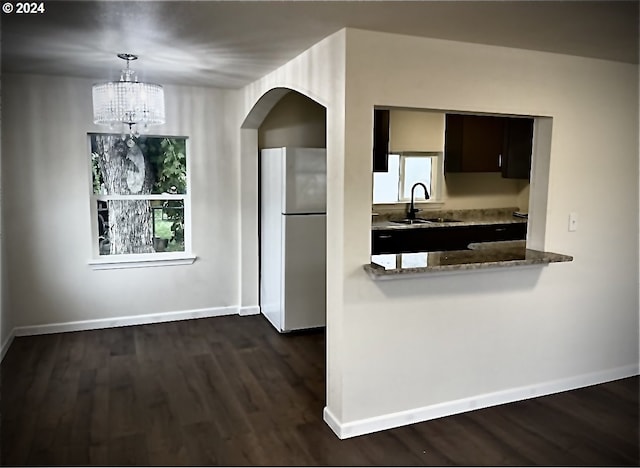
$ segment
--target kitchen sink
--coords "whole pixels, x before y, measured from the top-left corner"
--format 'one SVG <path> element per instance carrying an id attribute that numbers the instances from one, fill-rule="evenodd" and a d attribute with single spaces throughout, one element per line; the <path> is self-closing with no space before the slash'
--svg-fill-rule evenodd
<path id="1" fill-rule="evenodd" d="M 392 221 L 393 223 L 402 224 L 420 224 L 437 223 L 441 223 L 460 222 L 460 220 L 453 219 L 449 218 L 443 218 L 440 217 L 436 218 L 428 218 L 426 219 L 422 218 L 408 219 L 404 219 L 396 221 Z"/>
<path id="2" fill-rule="evenodd" d="M 423 219 L 418 218 L 414 219 L 404 219 L 396 221 L 392 221 L 393 223 L 402 224 L 422 224 L 429 223 L 430 221 Z"/>
<path id="3" fill-rule="evenodd" d="M 429 218 L 424 220 L 424 221 L 436 223 L 444 223 L 457 222 L 461 222 L 461 221 L 456 219 L 437 217 L 439 218 Z"/>

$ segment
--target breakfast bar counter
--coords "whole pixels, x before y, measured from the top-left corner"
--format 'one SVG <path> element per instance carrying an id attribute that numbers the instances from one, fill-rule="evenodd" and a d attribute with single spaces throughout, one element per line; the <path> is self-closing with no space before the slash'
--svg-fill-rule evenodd
<path id="1" fill-rule="evenodd" d="M 377 280 L 399 279 L 433 275 L 440 273 L 447 273 L 493 268 L 518 267 L 572 261 L 573 257 L 566 255 L 527 249 L 524 241 L 507 241 L 470 244 L 468 250 L 461 250 L 372 255 L 370 264 L 364 265 L 364 269 L 372 279 Z"/>

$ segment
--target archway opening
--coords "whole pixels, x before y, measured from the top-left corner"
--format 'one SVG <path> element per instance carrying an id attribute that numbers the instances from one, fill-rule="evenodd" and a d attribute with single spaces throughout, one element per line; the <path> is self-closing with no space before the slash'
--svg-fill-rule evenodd
<path id="1" fill-rule="evenodd" d="M 326 217 L 326 168 L 327 108 L 317 101 L 297 91 L 286 88 L 274 88 L 262 96 L 247 115 L 241 127 L 241 144 L 242 164 L 241 182 L 245 187 L 242 191 L 242 233 L 243 238 L 242 261 L 242 300 L 245 304 L 253 299 L 259 306 L 259 312 L 270 322 L 273 330 L 273 340 L 294 341 L 301 351 L 296 361 L 305 368 L 305 380 L 310 381 L 312 399 L 306 402 L 313 413 L 320 415 L 326 399 L 326 338 L 324 328 L 326 321 L 326 220 L 322 219 Z M 286 216 L 279 213 L 280 218 L 266 220 L 262 187 L 264 183 L 263 152 L 277 157 L 284 151 L 291 158 L 309 153 L 322 155 L 324 170 L 324 198 L 322 202 L 324 213 L 318 210 L 299 214 L 293 223 L 288 223 Z M 284 288 L 294 289 L 293 293 L 283 293 L 294 297 L 287 304 L 279 303 L 276 307 L 285 307 L 284 314 L 293 318 L 274 321 L 268 316 L 281 311 L 265 310 L 263 288 L 268 281 L 264 261 L 282 263 Z M 305 193 L 319 192 L 317 184 L 308 178 L 301 185 Z M 290 237 L 283 244 L 285 249 L 293 248 L 287 252 L 273 246 L 273 238 Z M 299 172 L 294 178 L 299 181 L 308 176 Z M 322 311 L 322 322 L 317 321 L 319 304 Z M 270 185 L 267 194 L 277 190 Z M 287 277 L 293 278 L 291 285 L 287 285 Z M 309 398 L 309 392 L 305 392 L 304 398 Z M 308 190 L 311 183 L 315 189 Z M 266 242 L 269 235 L 272 243 Z M 282 259 L 283 253 L 288 259 Z"/>

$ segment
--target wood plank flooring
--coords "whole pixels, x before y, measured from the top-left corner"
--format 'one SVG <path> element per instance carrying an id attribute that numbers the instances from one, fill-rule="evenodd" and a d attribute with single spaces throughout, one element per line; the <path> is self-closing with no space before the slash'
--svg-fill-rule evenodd
<path id="1" fill-rule="evenodd" d="M 275 332 L 262 316 L 215 318 L 100 330 L 16 338 L 1 366 L 0 464 L 5 465 L 143 465 L 147 466 L 188 465 L 320 465 L 325 466 L 494 465 L 617 465 L 640 466 L 639 439 L 639 377 L 477 411 L 340 441 L 322 421 L 325 393 L 325 338 L 322 330 L 285 336 Z"/>

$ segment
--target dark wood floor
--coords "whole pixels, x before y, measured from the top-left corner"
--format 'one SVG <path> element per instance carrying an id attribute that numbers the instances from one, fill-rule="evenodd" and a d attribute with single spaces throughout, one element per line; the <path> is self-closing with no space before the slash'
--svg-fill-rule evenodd
<path id="1" fill-rule="evenodd" d="M 243 317 L 236 316 L 72 333 L 16 338 L 1 366 L 1 464 L 6 465 L 463 465 L 639 465 L 639 381 L 637 377 L 546 397 L 486 409 L 340 441 L 322 421 L 324 401 L 324 333 L 318 332 L 284 336 L 277 334 L 261 316 Z"/>

